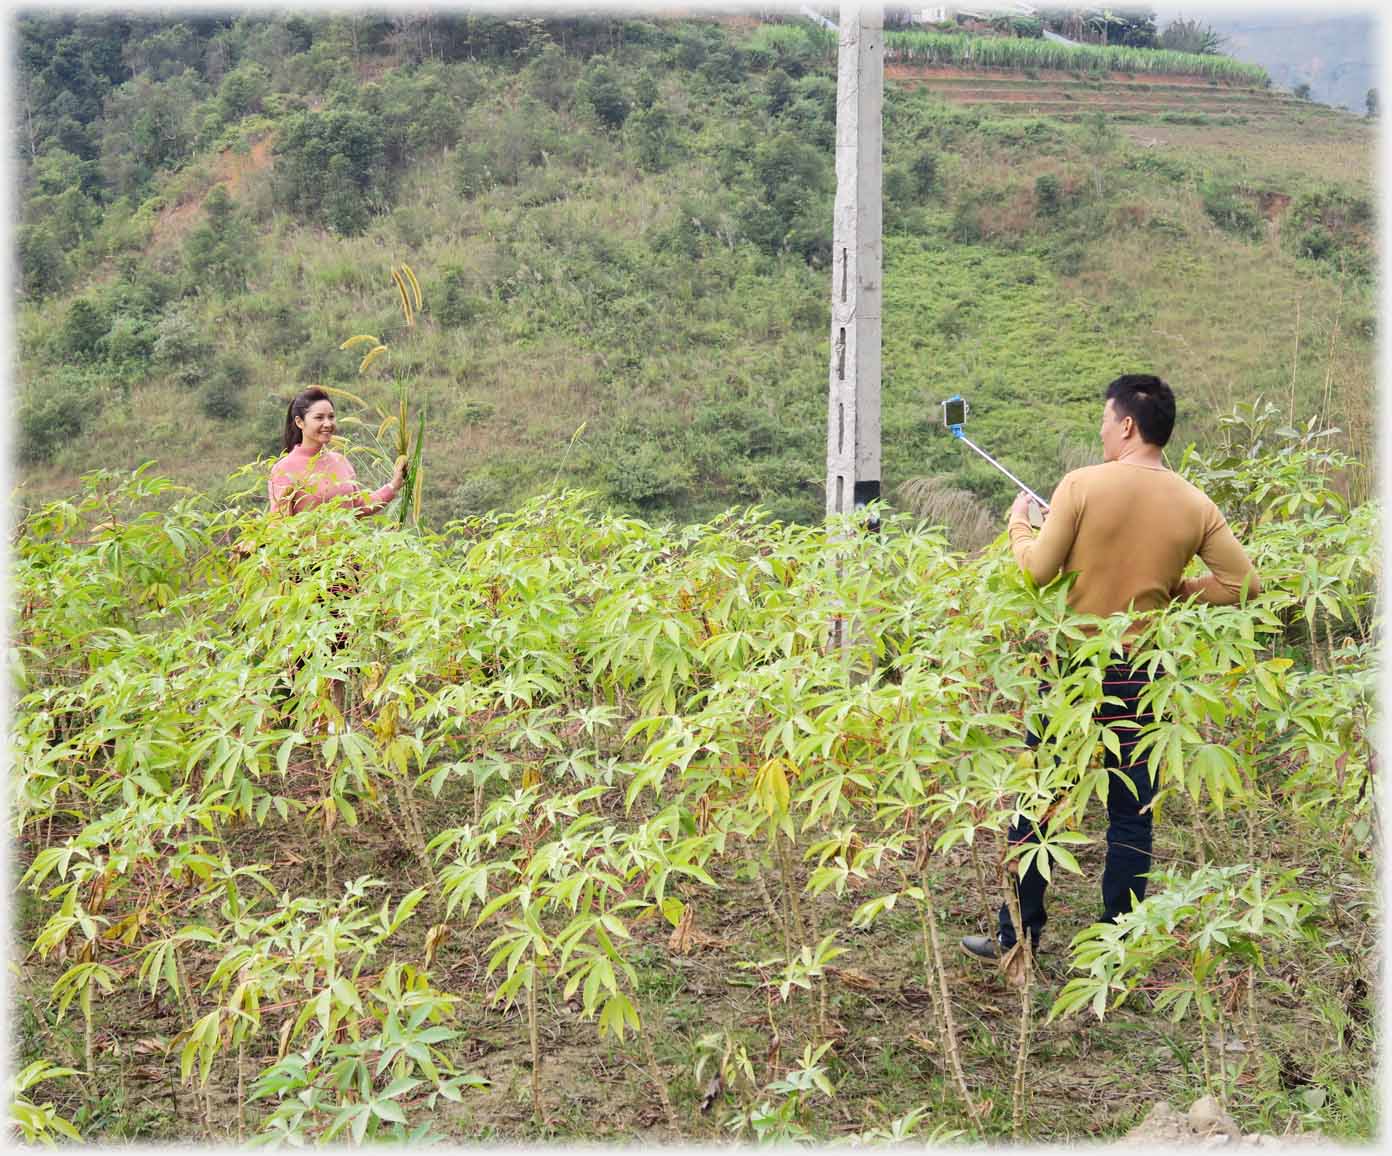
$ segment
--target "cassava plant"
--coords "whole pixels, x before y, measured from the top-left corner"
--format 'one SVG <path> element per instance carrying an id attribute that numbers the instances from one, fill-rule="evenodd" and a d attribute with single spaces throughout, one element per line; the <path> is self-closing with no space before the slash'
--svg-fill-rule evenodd
<path id="1" fill-rule="evenodd" d="M 171 1101 L 172 1133 L 304 1142 L 417 1136 L 431 1105 L 469 1088 L 469 1039 L 487 1033 L 533 1059 L 532 1117 L 549 1118 L 542 1081 L 556 1029 L 577 1013 L 597 1026 L 587 1045 L 631 1047 L 673 1132 L 696 1128 L 662 1069 L 674 1029 L 705 1036 L 729 1014 L 688 997 L 686 956 L 752 985 L 753 1015 L 768 1044 L 738 1078 L 742 1135 L 827 1134 L 817 1081 L 795 1087 L 788 1057 L 838 1083 L 865 1026 L 856 1005 L 912 983 L 931 998 L 943 1079 L 942 1126 L 981 1139 L 1036 1130 L 1025 1081 L 1034 1047 L 1029 993 L 998 1027 L 1016 1046 L 1000 1064 L 972 1055 L 963 1013 L 981 989 L 962 985 L 944 950 L 956 912 L 989 925 L 1014 872 L 1032 863 L 1058 883 L 1099 829 L 1103 797 L 1124 785 L 1102 763 L 1122 734 L 1103 723 L 1102 673 L 1116 655 L 1120 625 L 1069 614 L 1066 582 L 1033 588 L 1000 540 L 971 556 L 953 550 L 943 532 L 887 510 L 873 540 L 736 509 L 702 526 L 655 526 L 565 492 L 433 530 L 371 525 L 331 507 L 268 521 L 261 478 L 248 471 L 223 502 L 181 492 L 149 470 L 88 475 L 75 495 L 27 513 L 13 535 L 10 820 L 20 871 L 25 992 L 54 1024 L 25 1039 L 18 1069 L 39 1060 L 76 1071 L 89 1138 L 98 1091 L 131 1053 L 160 1056 L 193 1093 Z M 1378 508 L 1332 504 L 1333 478 L 1318 443 L 1294 438 L 1230 461 L 1185 459 L 1186 470 L 1233 471 L 1234 515 L 1263 577 L 1262 593 L 1239 607 L 1170 606 L 1127 643 L 1153 676 L 1146 701 L 1155 719 L 1136 742 L 1176 857 L 1198 864 L 1240 844 L 1267 903 L 1293 844 L 1347 873 L 1350 892 L 1370 895 L 1374 838 Z M 1187 877 L 1157 875 L 1146 901 L 1153 916 L 1173 894 L 1175 930 L 1093 933 L 1105 1000 L 1113 1000 L 1165 936 L 1174 941 L 1137 986 L 1155 996 L 1182 971 L 1191 1019 L 1213 1000 L 1223 1024 L 1294 951 L 1321 951 L 1318 938 L 1295 939 L 1269 903 L 1260 929 L 1247 925 L 1246 875 L 1193 895 Z M 1258 947 L 1262 963 L 1221 949 L 1200 960 L 1190 929 L 1212 923 Z M 854 618 L 850 662 L 828 648 L 831 621 Z M 1004 833 L 1019 819 L 1043 823 L 1042 841 L 1010 848 Z M 334 682 L 347 686 L 347 726 L 328 731 Z M 1334 915 L 1315 905 L 1298 918 L 1327 929 Z M 223 1124 L 212 1109 L 222 1094 L 241 1111 Z M 1005 980 L 1032 976 L 1022 952 Z M 721 1045 L 731 1078 L 745 1066 Z M 872 1109 L 875 1129 L 899 1110 Z"/>

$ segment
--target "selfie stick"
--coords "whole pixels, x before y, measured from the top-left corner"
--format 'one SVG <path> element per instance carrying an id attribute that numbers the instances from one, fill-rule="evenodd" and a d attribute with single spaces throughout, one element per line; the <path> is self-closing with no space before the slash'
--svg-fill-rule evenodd
<path id="1" fill-rule="evenodd" d="M 1049 504 L 989 454 L 967 438 L 963 431 L 963 427 L 960 423 L 947 426 L 953 436 L 963 442 L 1008 478 L 1021 490 L 1034 500 L 1046 514 L 1049 510 Z M 958 397 L 950 400 L 960 400 Z"/>

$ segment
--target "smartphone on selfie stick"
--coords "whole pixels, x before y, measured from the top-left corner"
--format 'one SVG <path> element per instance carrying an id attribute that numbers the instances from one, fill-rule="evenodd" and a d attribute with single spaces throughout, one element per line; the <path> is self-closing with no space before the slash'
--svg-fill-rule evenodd
<path id="1" fill-rule="evenodd" d="M 963 442 L 1003 474 L 1034 501 L 1046 515 L 1049 510 L 1048 503 L 989 454 L 966 437 L 963 429 L 969 409 L 967 402 L 959 393 L 942 402 L 944 424 L 954 437 Z"/>

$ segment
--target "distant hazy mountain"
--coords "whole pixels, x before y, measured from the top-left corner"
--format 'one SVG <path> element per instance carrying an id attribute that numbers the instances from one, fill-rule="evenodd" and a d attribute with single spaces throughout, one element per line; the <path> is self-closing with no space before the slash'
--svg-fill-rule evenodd
<path id="1" fill-rule="evenodd" d="M 1364 114 L 1368 89 L 1379 87 L 1379 63 L 1377 59 L 1378 19 L 1371 11 L 1335 10 L 1263 10 L 1253 7 L 1225 10 L 1197 5 L 1156 5 L 1156 26 L 1162 30 L 1175 17 L 1200 20 L 1227 39 L 1222 51 L 1236 59 L 1264 66 L 1275 85 L 1287 89 L 1308 83 L 1313 100 Z"/>

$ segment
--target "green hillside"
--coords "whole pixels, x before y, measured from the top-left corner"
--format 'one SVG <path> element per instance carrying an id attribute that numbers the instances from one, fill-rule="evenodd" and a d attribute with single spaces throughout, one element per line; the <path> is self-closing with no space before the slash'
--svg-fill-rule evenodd
<path id="1" fill-rule="evenodd" d="M 274 452 L 286 401 L 303 384 L 323 381 L 384 405 L 402 375 L 428 418 L 423 517 L 432 524 L 517 502 L 559 483 L 594 489 L 618 510 L 691 520 L 752 501 L 795 521 L 821 516 L 836 68 L 826 39 L 808 25 L 605 18 L 66 16 L 20 20 L 23 298 L 19 310 L 18 474 L 23 504 L 70 491 L 79 472 L 155 460 L 176 481 L 216 490 L 235 467 Z M 1154 368 L 1182 397 L 1178 441 L 1211 442 L 1219 413 L 1261 394 L 1299 424 L 1316 414 L 1360 460 L 1370 460 L 1375 307 L 1371 171 L 1374 125 L 1234 83 L 1222 113 L 1165 101 L 1087 106 L 1126 82 L 1079 70 L 1053 105 L 1030 111 L 981 91 L 984 72 L 962 73 L 975 95 L 891 65 L 885 101 L 884 465 L 886 494 L 915 477 L 971 493 L 971 511 L 995 519 L 1009 496 L 1004 479 L 968 460 L 936 425 L 936 400 L 958 389 L 971 399 L 978 438 L 1039 488 L 1091 453 L 1100 387 L 1119 371 Z M 419 275 L 425 307 L 408 331 L 388 269 L 405 262 Z M 377 335 L 392 351 L 360 377 L 360 351 L 338 349 L 354 333 Z"/>

